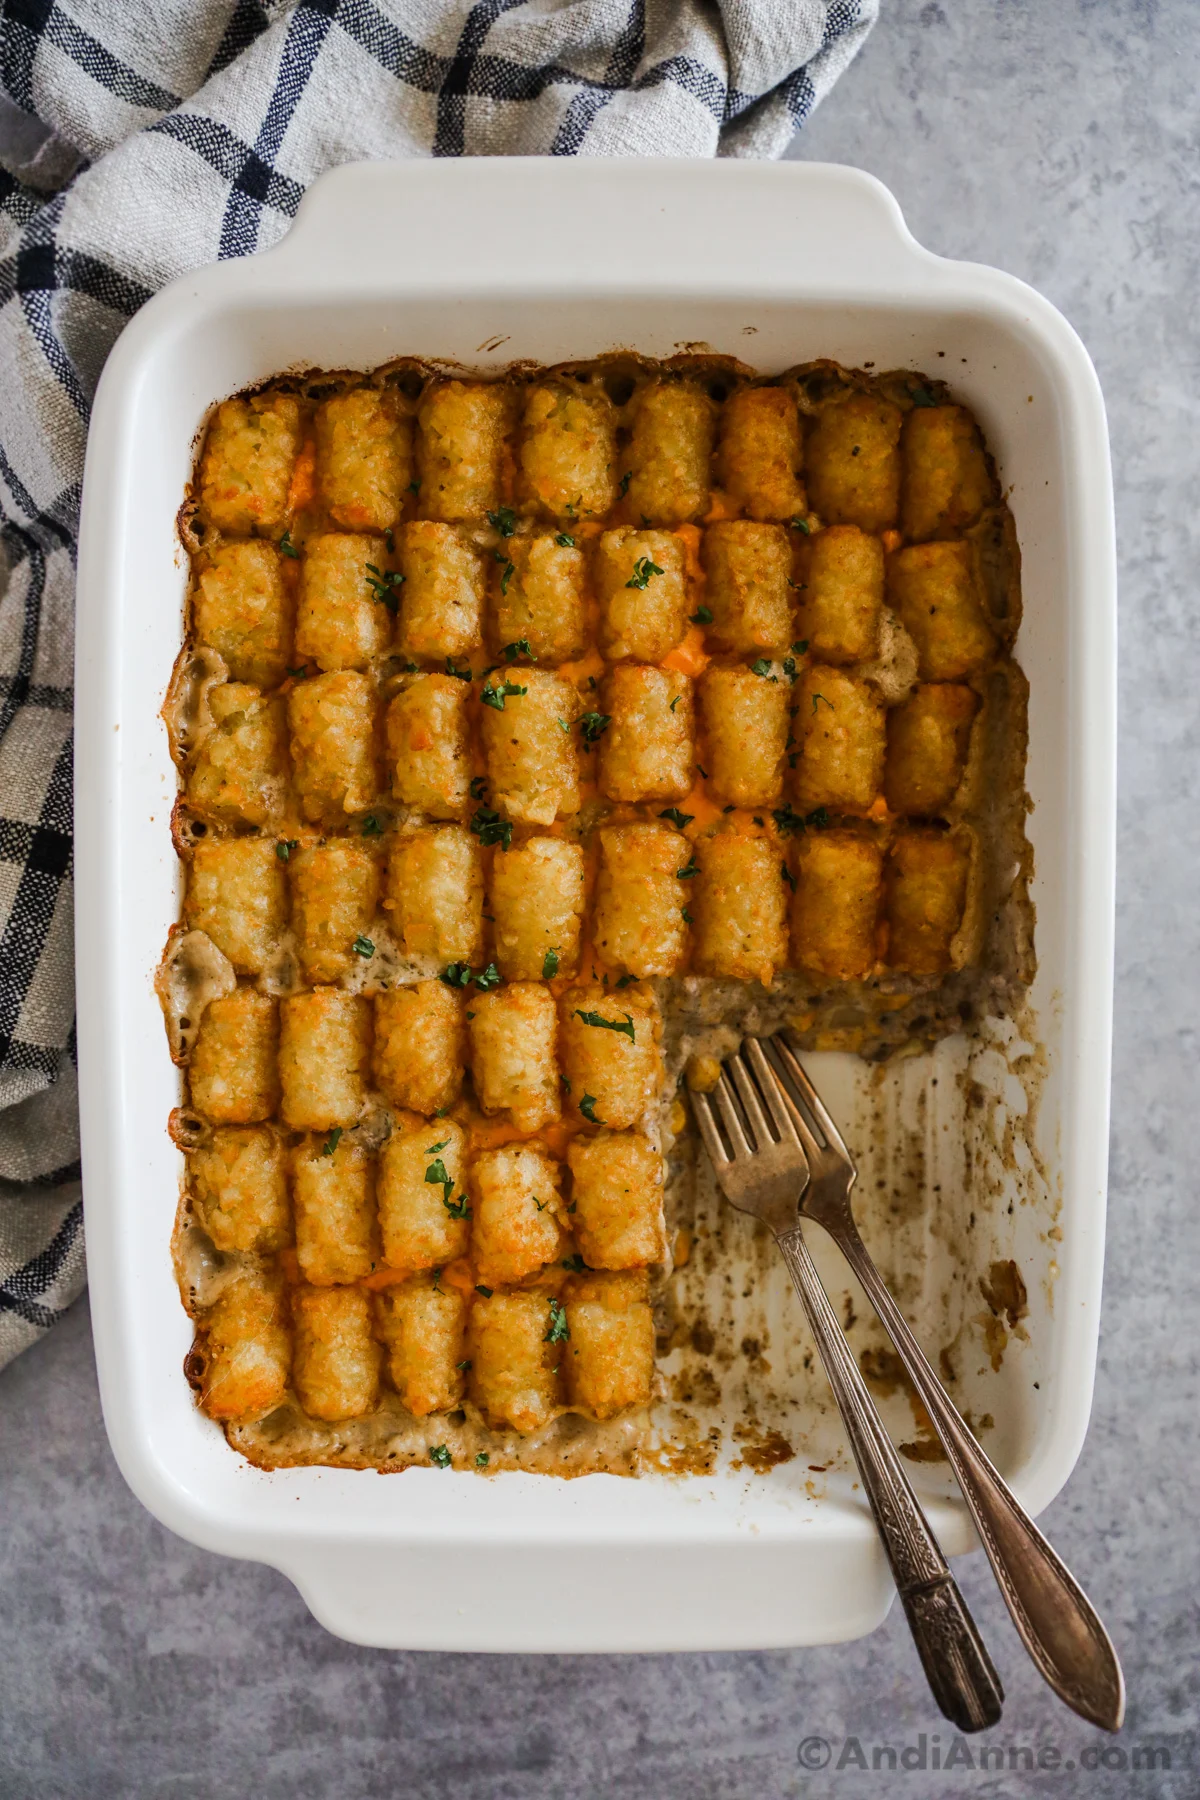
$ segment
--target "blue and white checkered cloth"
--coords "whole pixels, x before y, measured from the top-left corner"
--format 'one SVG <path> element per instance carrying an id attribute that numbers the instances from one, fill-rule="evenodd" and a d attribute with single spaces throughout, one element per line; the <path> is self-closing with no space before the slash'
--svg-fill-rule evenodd
<path id="1" fill-rule="evenodd" d="M 0 601 L 0 1366 L 38 1337 L 83 1290 L 84 1259 L 76 1113 L 71 910 L 72 615 L 79 500 L 90 403 L 105 356 L 127 320 L 161 285 L 193 267 L 266 248 L 284 233 L 309 182 L 344 161 L 432 155 L 778 156 L 864 42 L 879 0 L 331 0 L 5 0 L 0 9 L 0 129 L 11 173 L 0 172 L 0 529 L 8 575 Z"/>

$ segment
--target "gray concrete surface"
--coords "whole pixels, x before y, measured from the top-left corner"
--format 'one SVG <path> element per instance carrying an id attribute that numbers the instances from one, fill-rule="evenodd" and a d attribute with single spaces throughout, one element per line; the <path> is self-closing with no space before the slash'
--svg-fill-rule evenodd
<path id="1" fill-rule="evenodd" d="M 864 165 L 893 187 L 918 238 L 940 252 L 994 263 L 1034 282 L 1066 312 L 1091 348 L 1108 398 L 1116 469 L 1122 574 L 1120 875 L 1113 1156 L 1106 1305 L 1093 1425 L 1078 1471 L 1043 1523 L 1100 1603 L 1126 1660 L 1130 1721 L 1112 1745 L 1062 1711 L 1022 1657 L 979 1555 L 958 1570 L 1003 1671 L 1010 1703 L 990 1744 L 1003 1750 L 1003 1772 L 936 1768 L 952 1746 L 928 1699 L 898 1615 L 870 1639 L 844 1648 L 786 1653 L 595 1659 L 393 1655 L 359 1651 L 326 1635 L 281 1576 L 211 1557 L 165 1534 L 125 1491 L 106 1446 L 96 1398 L 86 1306 L 0 1378 L 0 1792 L 7 1797 L 165 1796 L 193 1799 L 459 1795 L 474 1800 L 647 1796 L 654 1800 L 796 1795 L 1187 1796 L 1200 1792 L 1195 1740 L 1198 1690 L 1195 1269 L 1200 1265 L 1200 1214 L 1194 1196 L 1198 978 L 1197 411 L 1200 185 L 1197 137 L 1200 11 L 1190 0 L 945 0 L 884 0 L 884 18 L 863 56 L 796 147 L 798 156 Z M 847 1739 L 919 1753 L 924 1732 L 927 1768 L 861 1774 Z M 828 1742 L 830 1767 L 806 1773 L 797 1746 L 814 1737 Z M 1147 1746 L 1170 1755 L 1170 1770 L 1130 1766 Z M 1024 1751 L 1062 1762 L 1025 1774 Z"/>

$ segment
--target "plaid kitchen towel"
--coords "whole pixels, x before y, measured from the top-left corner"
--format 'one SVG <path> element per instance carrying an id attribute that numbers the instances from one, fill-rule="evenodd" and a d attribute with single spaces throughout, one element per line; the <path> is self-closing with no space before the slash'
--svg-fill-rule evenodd
<path id="1" fill-rule="evenodd" d="M 339 0 L 0 0 L 0 138 L 11 174 L 0 171 L 0 518 L 6 581 L 0 600 L 0 1366 L 36 1339 L 83 1289 L 84 1263 L 75 1099 L 71 911 L 71 770 L 73 569 L 89 404 L 106 353 L 129 317 L 158 288 L 187 269 L 271 245 L 285 232 L 307 184 L 329 167 L 356 159 L 501 154 L 777 157 L 859 48 L 875 19 L 876 0 Z"/>

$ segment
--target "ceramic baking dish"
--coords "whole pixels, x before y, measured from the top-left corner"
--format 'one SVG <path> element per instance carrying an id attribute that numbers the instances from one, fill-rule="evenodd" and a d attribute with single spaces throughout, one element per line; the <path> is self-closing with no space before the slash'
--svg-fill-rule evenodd
<path id="1" fill-rule="evenodd" d="M 141 310 L 116 345 L 100 383 L 88 447 L 79 571 L 76 785 L 80 1079 L 91 1301 L 105 1422 L 124 1477 L 158 1519 L 201 1546 L 280 1567 L 332 1631 L 379 1646 L 514 1651 L 733 1648 L 835 1641 L 870 1631 L 891 1604 L 891 1580 L 815 1376 L 796 1396 L 799 1457 L 763 1475 L 725 1459 L 707 1476 L 480 1477 L 420 1468 L 396 1478 L 312 1468 L 262 1474 L 245 1464 L 197 1409 L 180 1368 L 191 1339 L 168 1254 L 181 1168 L 165 1124 L 178 1093 L 151 977 L 179 901 L 167 822 L 177 782 L 158 712 L 179 644 L 186 569 L 174 522 L 205 412 L 218 398 L 292 366 L 371 367 L 405 352 L 497 370 L 515 358 L 551 362 L 628 345 L 653 356 L 709 345 L 772 372 L 816 356 L 935 371 L 976 411 L 996 455 L 1022 543 L 1025 613 L 1016 653 L 1031 682 L 1029 784 L 1039 969 L 1027 1016 L 974 1046 L 954 1042 L 873 1075 L 844 1058 L 817 1059 L 820 1078 L 865 1162 L 923 1144 L 922 1204 L 890 1233 L 892 1261 L 917 1328 L 935 1344 L 947 1305 L 969 1335 L 990 1258 L 1011 1256 L 1025 1273 L 1029 1305 L 996 1369 L 977 1355 L 963 1374 L 963 1401 L 992 1423 L 985 1441 L 1024 1504 L 1037 1514 L 1067 1480 L 1087 1428 L 1097 1339 L 1106 1185 L 1114 847 L 1115 587 L 1111 485 L 1102 397 L 1085 349 L 1054 307 L 1011 276 L 934 256 L 913 242 L 888 191 L 856 170 L 807 164 L 483 160 L 343 167 L 316 185 L 278 247 L 179 279 Z M 971 1545 L 966 1516 L 933 1467 L 917 1466 L 936 1528 L 952 1553 Z M 773 1298 L 776 1338 L 804 1344 L 800 1309 L 781 1289 Z"/>

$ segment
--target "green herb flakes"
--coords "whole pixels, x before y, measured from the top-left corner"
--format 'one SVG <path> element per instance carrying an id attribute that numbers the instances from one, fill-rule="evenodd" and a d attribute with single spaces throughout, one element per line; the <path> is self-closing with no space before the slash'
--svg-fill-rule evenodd
<path id="1" fill-rule="evenodd" d="M 695 613 L 689 616 L 689 622 L 696 625 L 707 625 L 713 623 L 713 613 L 709 607 L 702 604 Z"/>
<path id="2" fill-rule="evenodd" d="M 565 1309 L 559 1300 L 552 1297 L 549 1301 L 549 1328 L 542 1341 L 552 1344 L 568 1340 L 570 1336 Z"/>
<path id="3" fill-rule="evenodd" d="M 543 980 L 550 980 L 556 976 L 559 966 L 559 955 L 556 949 L 551 948 L 546 951 L 543 962 L 542 975 Z"/>
<path id="4" fill-rule="evenodd" d="M 284 863 L 288 862 L 292 853 L 300 847 L 299 840 L 278 840 L 275 846 L 275 852 L 278 859 Z"/>
<path id="5" fill-rule="evenodd" d="M 444 1444 L 429 1447 L 429 1455 L 431 1462 L 437 1467 L 443 1469 L 452 1467 L 451 1453 L 448 1448 Z"/>
<path id="6" fill-rule="evenodd" d="M 577 1017 L 585 1024 L 591 1027 L 607 1029 L 627 1036 L 631 1042 L 636 1042 L 634 1025 L 631 1014 L 625 1013 L 623 1021 L 615 1021 L 607 1019 L 595 1011 L 586 1012 L 576 1008 L 572 1016 Z"/>
<path id="7" fill-rule="evenodd" d="M 495 511 L 487 511 L 487 520 L 502 538 L 508 539 L 514 534 L 517 518 L 513 508 L 503 506 Z"/>
<path id="8" fill-rule="evenodd" d="M 361 933 L 354 941 L 352 947 L 354 952 L 361 957 L 370 959 L 375 953 L 375 945 L 373 941 Z"/>
<path id="9" fill-rule="evenodd" d="M 647 556 L 642 556 L 636 560 L 633 573 L 624 586 L 630 589 L 645 590 L 652 576 L 662 576 L 664 570 Z"/>
<path id="10" fill-rule="evenodd" d="M 506 852 L 511 846 L 513 828 L 512 821 L 503 820 L 496 812 L 481 806 L 472 817 L 469 824 L 470 831 L 477 836 L 482 847 L 499 844 Z"/>
<path id="11" fill-rule="evenodd" d="M 343 1133 L 343 1127 L 334 1127 L 323 1145 L 321 1155 L 329 1157 L 333 1157 Z"/>

